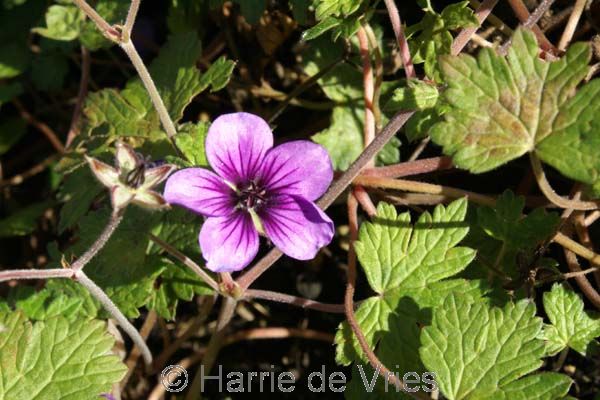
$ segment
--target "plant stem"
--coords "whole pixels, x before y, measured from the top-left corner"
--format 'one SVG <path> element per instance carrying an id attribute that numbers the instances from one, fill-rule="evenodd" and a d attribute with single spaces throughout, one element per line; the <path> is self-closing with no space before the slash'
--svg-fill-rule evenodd
<path id="1" fill-rule="evenodd" d="M 364 28 L 368 38 L 370 47 L 374 57 L 374 70 L 375 82 L 374 82 L 372 107 L 375 120 L 375 131 L 377 132 L 381 130 L 382 126 L 382 115 L 380 105 L 381 86 L 383 82 L 384 67 L 381 52 L 377 38 L 370 24 L 365 23 Z"/>
<path id="2" fill-rule="evenodd" d="M 202 359 L 202 365 L 204 368 L 199 368 L 194 378 L 191 386 L 187 393 L 185 400 L 195 400 L 200 399 L 202 395 L 201 390 L 203 377 L 201 373 L 208 374 L 212 368 L 216 360 L 219 351 L 222 345 L 225 331 L 234 314 L 235 309 L 237 304 L 236 300 L 229 297 L 223 297 L 223 303 L 222 303 L 215 331 L 212 335 Z"/>
<path id="3" fill-rule="evenodd" d="M 364 126 L 363 131 L 364 145 L 365 149 L 373 140 L 375 136 L 375 119 L 373 109 L 374 81 L 373 73 L 370 58 L 368 39 L 367 33 L 362 25 L 360 25 L 357 34 L 360 50 L 360 54 L 362 62 L 364 102 Z M 371 158 L 365 167 L 375 167 L 375 160 Z"/>
<path id="4" fill-rule="evenodd" d="M 81 269 L 75 273 L 76 280 L 86 288 L 95 299 L 99 301 L 107 312 L 112 316 L 140 350 L 145 362 L 147 366 L 151 366 L 152 362 L 152 355 L 147 345 L 136 329 L 121 312 L 118 308 L 100 287 L 95 284 Z"/>
<path id="5" fill-rule="evenodd" d="M 20 269 L 0 271 L 0 282 L 15 280 L 44 279 L 55 278 L 69 278 L 73 277 L 74 273 L 71 269 L 65 268 L 58 268 L 54 269 Z"/>
<path id="6" fill-rule="evenodd" d="M 243 299 L 245 300 L 256 299 L 260 299 L 293 305 L 303 308 L 311 309 L 331 313 L 344 313 L 344 304 L 339 304 L 323 303 L 316 301 L 291 295 L 270 291 L 249 289 L 245 291 Z"/>
<path id="7" fill-rule="evenodd" d="M 333 202 L 352 182 L 358 175 L 366 164 L 371 160 L 408 120 L 415 113 L 412 111 L 400 111 L 395 115 L 362 153 L 358 158 L 339 179 L 335 181 L 317 203 L 320 208 L 324 210 L 328 208 Z M 246 289 L 263 273 L 280 258 L 283 253 L 275 247 L 247 272 L 238 278 L 237 282 L 242 290 Z"/>
<path id="8" fill-rule="evenodd" d="M 132 42 L 130 41 L 120 43 L 120 46 L 128 56 L 141 79 L 146 89 L 157 112 L 168 137 L 172 140 L 176 134 L 176 130 L 162 99 L 145 65 Z"/>
<path id="9" fill-rule="evenodd" d="M 131 33 L 134 25 L 141 1 L 139 0 L 132 0 L 128 12 L 126 19 L 125 25 L 123 27 L 123 31 L 124 39 L 126 42 L 130 40 Z"/>
<path id="10" fill-rule="evenodd" d="M 368 216 L 372 218 L 377 215 L 377 209 L 370 197 L 367 191 L 361 186 L 354 186 L 352 192 L 359 203 Z"/>
<path id="11" fill-rule="evenodd" d="M 152 234 L 149 234 L 150 239 L 159 246 L 181 262 L 190 269 L 197 275 L 214 290 L 218 293 L 220 291 L 218 283 L 206 272 L 197 264 L 192 260 L 182 253 L 159 238 Z"/>
<path id="12" fill-rule="evenodd" d="M 107 224 L 101 234 L 82 256 L 77 259 L 76 262 L 71 265 L 71 269 L 75 271 L 81 271 L 87 264 L 106 244 L 123 219 L 123 214 L 119 212 L 115 213 L 113 211 Z"/>
<path id="13" fill-rule="evenodd" d="M 573 277 L 586 297 L 596 308 L 600 309 L 600 295 L 594 288 L 589 281 L 585 275 L 577 275 Z M 568 267 L 573 272 L 581 272 L 582 270 L 577 259 L 577 257 L 574 252 L 565 247 L 564 252 Z"/>
<path id="14" fill-rule="evenodd" d="M 255 328 L 236 332 L 226 337 L 222 344 L 224 346 L 232 344 L 240 341 L 251 340 L 298 338 L 323 341 L 330 343 L 334 343 L 334 335 L 310 329 L 304 329 L 284 327 L 266 327 L 264 328 Z"/>
<path id="15" fill-rule="evenodd" d="M 587 0 L 577 0 L 559 42 L 558 47 L 559 50 L 564 51 L 572 39 L 578 24 L 587 2 Z"/>
<path id="16" fill-rule="evenodd" d="M 390 178 L 397 178 L 414 175 L 422 174 L 453 168 L 452 159 L 449 157 L 444 156 L 425 159 L 410 161 L 392 165 L 367 169 L 363 170 L 360 176 L 372 176 Z"/>
<path id="17" fill-rule="evenodd" d="M 530 153 L 530 159 L 533 172 L 539 187 L 543 194 L 554 204 L 561 208 L 577 210 L 594 210 L 600 208 L 600 201 L 583 201 L 567 199 L 557 195 L 547 180 L 540 161 L 538 157 L 534 153 Z"/>
<path id="18" fill-rule="evenodd" d="M 94 22 L 102 33 L 108 38 L 113 41 L 115 41 L 115 37 L 114 35 L 115 29 L 101 16 L 96 12 L 94 8 L 89 5 L 85 0 L 73 0 L 76 5 Z"/>
<path id="19" fill-rule="evenodd" d="M 400 15 L 394 0 L 384 0 L 388 13 L 399 47 L 400 58 L 401 58 L 407 78 L 415 78 L 416 75 L 410 52 L 407 40 L 404 34 Z"/>
<path id="20" fill-rule="evenodd" d="M 458 55 L 462 51 L 473 35 L 480 27 L 482 24 L 491 13 L 496 4 L 497 4 L 498 0 L 484 0 L 479 6 L 475 12 L 475 15 L 479 23 L 477 27 L 469 27 L 465 28 L 458 34 L 453 43 L 451 49 L 451 55 Z"/>
<path id="21" fill-rule="evenodd" d="M 445 195 L 454 198 L 458 198 L 466 196 L 471 200 L 481 204 L 493 206 L 496 200 L 492 197 L 468 191 L 445 186 L 408 180 L 393 179 L 368 176 L 360 176 L 355 179 L 354 184 L 360 185 L 366 187 L 375 187 L 393 189 L 420 193 L 437 194 Z"/>

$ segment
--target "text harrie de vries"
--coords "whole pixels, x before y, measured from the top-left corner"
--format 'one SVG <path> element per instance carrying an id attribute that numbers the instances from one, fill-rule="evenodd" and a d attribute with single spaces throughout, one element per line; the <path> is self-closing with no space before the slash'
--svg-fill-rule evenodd
<path id="1" fill-rule="evenodd" d="M 305 385 L 311 391 L 316 393 L 329 391 L 338 393 L 345 392 L 349 380 L 344 372 L 336 371 L 328 373 L 323 365 L 320 370 L 311 372 L 306 378 L 299 380 L 290 372 L 275 372 L 272 365 L 270 371 L 250 371 L 240 372 L 234 371 L 224 374 L 222 365 L 218 365 L 218 370 L 210 374 L 206 373 L 203 366 L 201 366 L 201 391 L 203 392 L 209 388 L 217 388 L 218 392 L 238 393 L 247 392 L 263 393 L 268 392 L 273 393 L 278 392 L 289 393 L 294 391 L 300 385 Z M 359 379 L 361 385 L 367 393 L 374 392 L 376 387 L 380 390 L 416 392 L 421 391 L 430 393 L 438 389 L 434 372 L 407 372 L 403 374 L 399 372 L 390 372 L 386 375 L 377 370 L 357 364 L 358 376 L 352 379 Z M 397 382 L 402 382 L 403 386 L 395 385 L 390 373 L 395 376 Z"/>

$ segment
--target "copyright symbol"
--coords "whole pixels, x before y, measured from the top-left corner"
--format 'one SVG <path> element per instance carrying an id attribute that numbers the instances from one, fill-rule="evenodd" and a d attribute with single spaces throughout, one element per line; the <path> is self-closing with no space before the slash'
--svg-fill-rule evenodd
<path id="1" fill-rule="evenodd" d="M 179 392 L 183 391 L 186 387 L 188 383 L 188 374 L 186 370 L 182 366 L 178 365 L 170 365 L 162 370 L 161 375 L 161 384 L 165 387 L 166 391 L 172 393 Z"/>

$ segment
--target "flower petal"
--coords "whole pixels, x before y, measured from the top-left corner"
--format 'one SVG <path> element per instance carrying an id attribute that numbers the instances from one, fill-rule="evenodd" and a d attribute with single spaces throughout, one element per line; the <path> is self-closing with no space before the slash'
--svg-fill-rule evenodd
<path id="1" fill-rule="evenodd" d="M 284 253 L 293 258 L 300 260 L 306 260 L 314 258 L 320 248 L 330 243 L 334 233 L 334 225 L 329 217 L 313 203 L 297 196 L 279 195 L 272 199 L 268 207 L 262 210 L 259 215 L 267 237 Z"/>
<path id="2" fill-rule="evenodd" d="M 210 127 L 207 135 L 205 148 L 208 160 L 213 169 L 222 177 L 235 184 L 253 179 L 258 171 L 266 153 L 273 145 L 273 135 L 267 123 L 261 118 L 252 114 L 240 112 L 222 115 L 215 120 Z"/>
<path id="3" fill-rule="evenodd" d="M 262 165 L 261 172 L 262 179 L 268 191 L 300 196 L 308 200 L 317 200 L 327 189 L 333 180 L 333 167 L 327 150 L 318 144 L 303 140 L 299 140 L 282 144 L 273 148 L 268 152 Z"/>
<path id="4" fill-rule="evenodd" d="M 207 263 L 207 268 L 214 272 L 228 272 L 239 271 L 248 265 L 257 254 L 259 243 L 258 233 L 254 227 L 250 215 L 242 211 L 238 211 L 230 215 L 222 217 L 210 217 L 204 223 L 200 231 L 199 240 L 202 253 Z"/>
<path id="5" fill-rule="evenodd" d="M 166 183 L 164 191 L 164 196 L 167 202 L 185 207 L 197 213 L 207 216 L 222 216 L 231 214 L 234 210 L 235 206 L 235 200 L 232 189 L 224 183 L 222 178 L 210 171 L 202 168 L 187 168 L 176 172 L 169 177 Z"/>

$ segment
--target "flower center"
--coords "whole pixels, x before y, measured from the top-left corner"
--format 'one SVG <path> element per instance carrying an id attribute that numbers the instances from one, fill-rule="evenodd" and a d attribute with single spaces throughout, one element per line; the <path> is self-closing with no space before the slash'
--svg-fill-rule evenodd
<path id="1" fill-rule="evenodd" d="M 267 199 L 267 195 L 266 190 L 255 182 L 251 181 L 250 183 L 238 192 L 238 203 L 242 208 L 250 210 L 259 208 L 266 203 Z"/>

